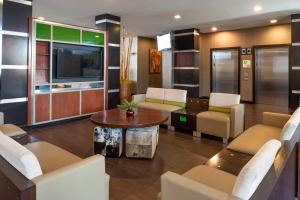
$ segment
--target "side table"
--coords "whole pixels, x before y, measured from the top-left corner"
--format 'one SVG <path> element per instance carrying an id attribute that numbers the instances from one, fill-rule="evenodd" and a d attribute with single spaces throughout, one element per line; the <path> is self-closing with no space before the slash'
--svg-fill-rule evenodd
<path id="1" fill-rule="evenodd" d="M 198 98 L 188 98 L 186 108 L 174 111 L 171 114 L 171 125 L 175 127 L 175 129 L 180 129 L 185 130 L 191 132 L 196 131 L 197 118 L 197 114 L 208 110 L 208 99 Z"/>

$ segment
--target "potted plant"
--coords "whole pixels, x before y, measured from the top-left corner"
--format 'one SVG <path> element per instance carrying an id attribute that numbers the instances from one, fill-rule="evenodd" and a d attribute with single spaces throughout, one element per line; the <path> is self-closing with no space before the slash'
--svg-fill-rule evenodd
<path id="1" fill-rule="evenodd" d="M 131 52 L 133 39 L 134 35 L 132 34 L 127 34 L 125 29 L 124 26 L 121 30 L 121 52 L 120 71 L 120 101 L 121 103 L 125 101 L 123 100 L 131 101 L 132 87 L 132 82 L 133 81 L 129 80 L 129 70 L 131 59 Z M 127 49 L 125 43 L 128 44 Z M 124 41 L 128 41 L 128 43 L 126 42 Z"/>
<path id="2" fill-rule="evenodd" d="M 122 109 L 126 109 L 126 117 L 133 117 L 134 115 L 134 108 L 138 107 L 137 106 L 137 103 L 133 102 L 134 101 L 130 102 L 125 99 L 121 105 L 118 105 L 118 107 Z"/>

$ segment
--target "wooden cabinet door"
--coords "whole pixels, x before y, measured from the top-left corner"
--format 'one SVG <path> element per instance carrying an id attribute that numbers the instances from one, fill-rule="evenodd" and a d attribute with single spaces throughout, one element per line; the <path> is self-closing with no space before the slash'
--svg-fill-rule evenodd
<path id="1" fill-rule="evenodd" d="M 53 93 L 52 96 L 52 119 L 57 119 L 70 117 L 80 115 L 80 92 L 66 92 L 62 93 Z"/>
<path id="2" fill-rule="evenodd" d="M 104 93 L 103 89 L 99 90 L 95 90 L 83 91 L 82 94 L 82 114 L 86 114 L 95 112 L 102 111 L 103 110 L 104 102 Z"/>
<path id="3" fill-rule="evenodd" d="M 40 94 L 35 96 L 35 122 L 37 123 L 45 121 L 49 121 L 50 119 L 50 95 L 48 94 Z"/>

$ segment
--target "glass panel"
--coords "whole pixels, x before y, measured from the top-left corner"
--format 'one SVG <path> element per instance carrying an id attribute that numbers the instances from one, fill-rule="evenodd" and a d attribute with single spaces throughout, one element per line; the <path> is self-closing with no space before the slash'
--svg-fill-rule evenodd
<path id="1" fill-rule="evenodd" d="M 49 39 L 50 41 L 51 37 L 51 26 L 46 24 L 37 23 L 36 26 L 36 38 L 41 39 Z"/>
<path id="2" fill-rule="evenodd" d="M 104 34 L 102 33 L 87 31 L 82 31 L 82 42 L 87 44 L 98 45 L 104 45 Z"/>
<path id="3" fill-rule="evenodd" d="M 256 74 L 255 78 L 256 92 L 256 103 L 262 104 L 266 104 L 280 106 L 288 106 L 289 86 L 288 70 L 289 62 L 289 51 L 288 47 L 274 47 L 270 48 L 260 48 L 256 49 Z"/>
<path id="4" fill-rule="evenodd" d="M 238 71 L 239 63 L 239 50 L 237 49 L 232 49 L 230 50 L 214 50 L 212 53 L 212 91 L 215 92 L 238 94 L 239 75 Z"/>
<path id="5" fill-rule="evenodd" d="M 56 26 L 53 26 L 53 40 L 69 42 L 80 43 L 80 30 L 78 29 L 69 28 Z"/>

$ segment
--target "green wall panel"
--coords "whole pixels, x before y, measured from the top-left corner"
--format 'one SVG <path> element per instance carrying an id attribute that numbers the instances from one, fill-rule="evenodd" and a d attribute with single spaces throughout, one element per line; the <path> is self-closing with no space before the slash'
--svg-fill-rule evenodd
<path id="1" fill-rule="evenodd" d="M 57 26 L 53 26 L 53 40 L 63 41 L 68 42 L 80 43 L 80 30 L 78 29 L 69 28 Z"/>
<path id="2" fill-rule="evenodd" d="M 38 23 L 36 25 L 36 38 L 41 39 L 49 39 L 50 41 L 51 37 L 51 25 Z"/>
<path id="3" fill-rule="evenodd" d="M 82 42 L 86 44 L 100 45 L 104 45 L 104 34 L 102 33 L 93 32 L 89 31 L 83 31 L 82 34 Z"/>

